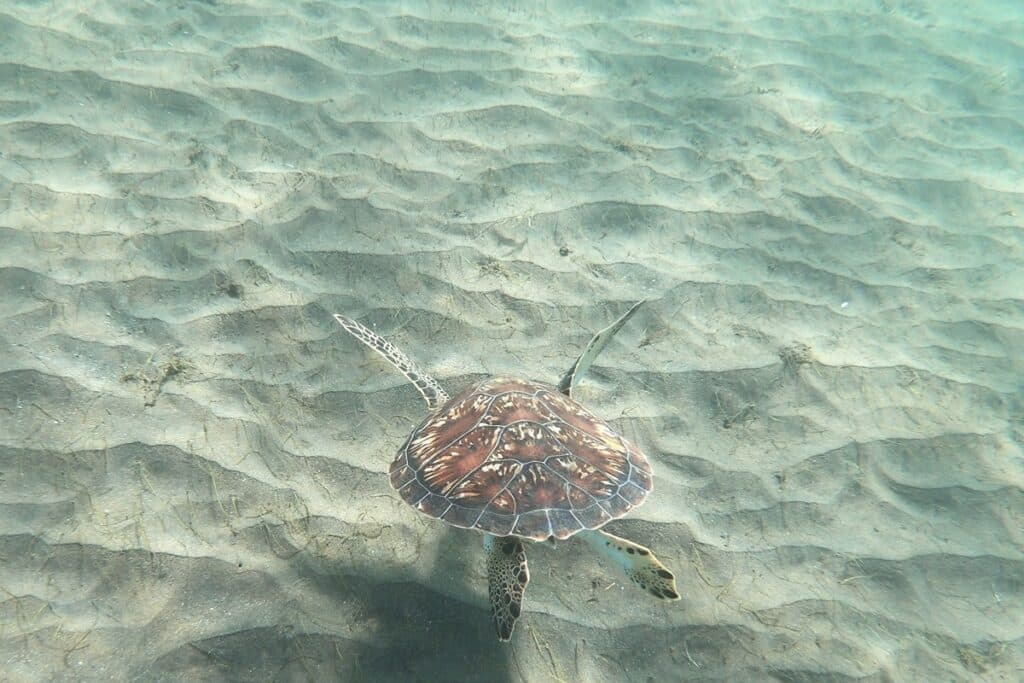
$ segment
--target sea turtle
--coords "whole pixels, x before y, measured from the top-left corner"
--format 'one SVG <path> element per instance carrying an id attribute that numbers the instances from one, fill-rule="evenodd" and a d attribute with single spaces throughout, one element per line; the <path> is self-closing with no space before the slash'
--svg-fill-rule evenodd
<path id="1" fill-rule="evenodd" d="M 653 486 L 650 467 L 642 451 L 571 397 L 576 383 L 611 338 L 642 303 L 636 303 L 613 324 L 596 334 L 557 387 L 521 378 L 500 376 L 476 383 L 451 398 L 438 383 L 395 346 L 360 323 L 339 314 L 333 317 L 352 335 L 388 360 L 414 384 L 432 412 L 412 432 L 390 466 L 390 483 L 407 503 L 429 516 L 459 527 L 484 531 L 492 617 L 500 640 L 509 641 L 518 616 L 529 575 L 523 540 L 540 541 L 579 537 L 622 568 L 632 581 L 659 599 L 679 600 L 673 575 L 647 548 L 600 530 L 608 521 L 619 518 L 643 502 Z"/>

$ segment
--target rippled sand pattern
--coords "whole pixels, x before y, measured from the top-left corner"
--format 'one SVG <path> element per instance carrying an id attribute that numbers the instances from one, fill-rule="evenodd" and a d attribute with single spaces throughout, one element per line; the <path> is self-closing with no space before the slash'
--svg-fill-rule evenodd
<path id="1" fill-rule="evenodd" d="M 383 3 L 366 10 L 316 2 L 13 2 L 0 6 L 0 663 L 4 680 L 395 681 L 1016 681 L 1024 677 L 1024 223 L 1024 21 L 1018 2 L 964 3 L 817 3 L 805 11 L 758 2 L 618 3 L 627 9 L 585 12 L 546 2 L 511 11 L 474 3 Z M 388 462 L 425 410 L 413 387 L 333 323 L 341 311 L 388 335 L 453 392 L 489 374 L 516 372 L 555 383 L 590 336 L 641 297 L 649 298 L 584 381 L 580 399 L 650 453 L 656 486 L 647 504 L 612 530 L 651 546 L 680 579 L 681 603 L 651 601 L 578 543 L 529 547 L 532 579 L 512 645 L 498 644 L 489 621 L 481 537 L 431 522 L 405 505 L 387 483 Z M 991 17 L 950 14 L 952 4 L 987 8 Z"/>

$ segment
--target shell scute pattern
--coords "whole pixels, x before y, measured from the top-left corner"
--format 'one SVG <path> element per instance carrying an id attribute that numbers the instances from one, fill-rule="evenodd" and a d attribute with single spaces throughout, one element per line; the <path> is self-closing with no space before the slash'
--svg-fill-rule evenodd
<path id="1" fill-rule="evenodd" d="M 594 529 L 640 505 L 652 488 L 651 470 L 642 452 L 589 411 L 551 386 L 521 379 L 497 377 L 467 388 L 423 421 L 410 436 L 392 464 L 389 478 L 404 500 L 426 514 L 460 527 L 472 528 L 498 535 L 512 535 L 539 540 L 553 537 L 563 539 L 583 529 Z"/>
<path id="2" fill-rule="evenodd" d="M 499 431 L 489 427 L 474 427 L 447 446 L 435 449 L 418 469 L 420 477 L 429 489 L 448 496 L 464 481 L 466 476 L 481 466 L 490 453 L 494 452 L 501 435 Z"/>
<path id="3" fill-rule="evenodd" d="M 486 417 L 486 423 L 498 425 L 510 424 L 522 421 L 542 422 L 547 423 L 558 419 L 554 411 L 539 398 L 529 394 L 509 392 L 498 395 L 494 400 Z"/>
<path id="4" fill-rule="evenodd" d="M 505 460 L 494 460 L 483 464 L 475 469 L 470 476 L 466 477 L 450 492 L 449 497 L 452 502 L 468 506 L 476 506 L 482 508 L 490 503 L 500 493 L 507 490 L 508 485 L 520 474 L 523 467 L 521 463 Z"/>

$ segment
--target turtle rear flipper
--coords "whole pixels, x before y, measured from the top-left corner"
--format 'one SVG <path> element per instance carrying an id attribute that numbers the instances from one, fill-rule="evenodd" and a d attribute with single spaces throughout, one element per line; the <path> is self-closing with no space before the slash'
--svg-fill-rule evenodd
<path id="1" fill-rule="evenodd" d="M 502 537 L 486 534 L 484 541 L 484 546 L 487 552 L 487 565 L 489 585 L 489 594 L 493 619 L 499 639 L 503 641 L 510 640 L 516 621 L 520 615 L 524 592 L 529 579 L 529 574 L 526 557 L 522 541 L 518 538 L 510 536 Z"/>
<path id="2" fill-rule="evenodd" d="M 603 531 L 585 531 L 578 534 L 601 554 L 615 562 L 636 585 L 659 599 L 680 600 L 673 573 L 660 562 L 648 548 Z"/>

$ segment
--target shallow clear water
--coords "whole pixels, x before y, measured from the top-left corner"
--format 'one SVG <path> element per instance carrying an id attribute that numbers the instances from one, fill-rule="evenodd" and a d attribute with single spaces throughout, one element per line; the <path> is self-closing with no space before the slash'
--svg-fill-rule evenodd
<path id="1" fill-rule="evenodd" d="M 659 2 L 604 4 L 381 3 L 365 6 L 278 2 L 5 2 L 0 10 L 0 662 L 9 680 L 1013 681 L 1024 673 L 1024 425 L 1024 231 L 1024 10 L 1019 3 L 872 2 L 868 3 Z M 490 620 L 481 536 L 447 527 L 409 508 L 387 483 L 390 459 L 426 411 L 411 384 L 337 327 L 330 314 L 341 311 L 390 338 L 452 392 L 488 375 L 508 372 L 556 383 L 592 335 L 642 297 L 648 301 L 605 350 L 581 385 L 578 398 L 648 452 L 656 483 L 646 504 L 609 528 L 651 548 L 675 573 L 683 600 L 666 605 L 646 596 L 578 541 L 527 547 L 532 577 L 512 644 L 498 644 Z"/>

